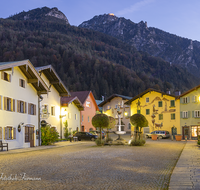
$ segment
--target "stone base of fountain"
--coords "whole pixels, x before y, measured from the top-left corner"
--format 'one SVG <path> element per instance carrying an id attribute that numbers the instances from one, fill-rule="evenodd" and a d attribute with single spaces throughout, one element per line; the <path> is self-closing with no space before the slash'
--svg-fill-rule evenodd
<path id="1" fill-rule="evenodd" d="M 114 145 L 124 145 L 128 144 L 128 142 L 122 138 L 121 139 L 121 135 L 126 134 L 126 131 L 115 131 L 114 133 L 118 135 L 118 138 L 111 143 Z"/>

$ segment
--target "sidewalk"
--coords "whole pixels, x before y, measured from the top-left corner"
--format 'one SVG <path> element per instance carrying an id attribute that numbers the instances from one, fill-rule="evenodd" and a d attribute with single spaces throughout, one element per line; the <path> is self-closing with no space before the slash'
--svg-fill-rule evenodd
<path id="1" fill-rule="evenodd" d="M 26 152 L 41 150 L 52 148 L 56 148 L 60 147 L 69 146 L 77 144 L 80 144 L 87 143 L 87 141 L 69 142 L 71 141 L 64 141 L 60 142 L 56 142 L 54 145 L 40 146 L 32 147 L 28 148 L 12 149 L 7 151 L 3 150 L 5 151 L 0 151 L 0 155 L 5 154 L 21 153 Z"/>
<path id="2" fill-rule="evenodd" d="M 170 190 L 190 190 L 188 189 L 200 190 L 200 147 L 197 146 L 197 141 L 188 141 L 185 146 L 181 155 L 171 176 L 169 187 Z"/>

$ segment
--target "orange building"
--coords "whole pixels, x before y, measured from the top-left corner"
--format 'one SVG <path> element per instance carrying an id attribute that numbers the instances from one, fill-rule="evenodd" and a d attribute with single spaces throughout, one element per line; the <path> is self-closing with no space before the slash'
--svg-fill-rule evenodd
<path id="1" fill-rule="evenodd" d="M 72 97 L 78 97 L 78 98 L 81 102 L 84 107 L 84 111 L 81 111 L 80 113 L 81 131 L 86 131 L 95 130 L 95 129 L 92 124 L 92 117 L 97 113 L 95 112 L 99 111 L 98 105 L 97 105 L 94 97 L 91 91 L 78 91 L 76 92 L 70 92 Z"/>

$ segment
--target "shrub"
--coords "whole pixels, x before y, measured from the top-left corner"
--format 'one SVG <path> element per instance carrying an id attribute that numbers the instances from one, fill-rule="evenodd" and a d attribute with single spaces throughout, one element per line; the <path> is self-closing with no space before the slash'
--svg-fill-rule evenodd
<path id="1" fill-rule="evenodd" d="M 147 142 L 143 139 L 139 139 L 141 140 L 137 139 L 136 140 L 132 140 L 130 144 L 130 146 L 142 146 Z"/>
<path id="2" fill-rule="evenodd" d="M 106 137 L 106 142 L 111 141 L 113 141 L 113 139 L 109 137 L 107 139 Z"/>
<path id="3" fill-rule="evenodd" d="M 51 144 L 56 142 L 58 139 L 59 135 L 57 131 L 53 128 L 50 128 L 50 126 L 44 126 L 46 127 L 42 127 L 41 130 L 41 135 L 42 145 L 51 145 Z"/>
<path id="4" fill-rule="evenodd" d="M 95 140 L 96 145 L 99 146 L 104 146 L 105 142 L 106 141 L 99 139 L 101 138 L 99 138 Z"/>
<path id="5" fill-rule="evenodd" d="M 200 145 L 200 140 L 199 141 L 198 139 L 197 144 Z"/>

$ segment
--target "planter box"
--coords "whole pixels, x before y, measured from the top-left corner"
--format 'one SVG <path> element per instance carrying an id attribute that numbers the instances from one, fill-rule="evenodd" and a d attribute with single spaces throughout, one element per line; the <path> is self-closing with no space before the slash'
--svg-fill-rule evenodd
<path id="1" fill-rule="evenodd" d="M 157 140 L 157 135 L 156 134 L 152 134 L 151 136 L 152 140 Z"/>
<path id="2" fill-rule="evenodd" d="M 176 141 L 181 141 L 182 139 L 182 135 L 175 135 Z"/>

